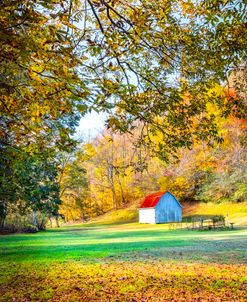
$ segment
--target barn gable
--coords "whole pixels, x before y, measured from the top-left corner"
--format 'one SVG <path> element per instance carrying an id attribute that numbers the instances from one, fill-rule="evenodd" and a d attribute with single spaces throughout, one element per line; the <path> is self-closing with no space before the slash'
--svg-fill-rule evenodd
<path id="1" fill-rule="evenodd" d="M 166 194 L 170 194 L 174 199 L 178 205 L 179 206 L 182 208 L 183 207 L 173 194 L 171 192 L 167 191 L 167 192 L 164 193 Z"/>
<path id="2" fill-rule="evenodd" d="M 155 222 L 158 223 L 179 222 L 182 220 L 182 207 L 181 205 L 174 196 L 174 195 L 169 192 L 166 192 L 160 199 L 155 209 Z"/>

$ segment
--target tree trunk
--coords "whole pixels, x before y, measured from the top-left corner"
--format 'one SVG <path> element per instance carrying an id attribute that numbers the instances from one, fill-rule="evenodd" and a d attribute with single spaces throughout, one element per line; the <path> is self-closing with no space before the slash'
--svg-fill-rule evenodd
<path id="1" fill-rule="evenodd" d="M 59 227 L 60 227 L 58 219 L 59 217 L 57 214 L 55 217 L 56 222 L 56 226 Z"/>
<path id="2" fill-rule="evenodd" d="M 112 164 L 109 164 L 108 169 L 108 179 L 110 187 L 112 192 L 112 196 L 113 206 L 115 209 L 118 209 L 117 199 L 115 190 L 114 179 L 114 168 Z"/>
<path id="3" fill-rule="evenodd" d="M 33 210 L 33 225 L 37 226 L 37 215 L 36 210 Z"/>
<path id="4" fill-rule="evenodd" d="M 124 205 L 125 203 L 125 198 L 122 185 L 120 178 L 120 176 L 118 173 L 118 181 L 120 189 L 121 195 L 121 202 L 120 206 Z"/>
<path id="5" fill-rule="evenodd" d="M 38 224 L 38 229 L 41 230 L 45 230 L 45 218 L 43 217 L 40 224 Z"/>
<path id="6" fill-rule="evenodd" d="M 93 199 L 93 203 L 94 202 L 92 206 L 94 207 L 94 209 L 96 216 L 100 216 L 98 215 L 102 214 L 102 205 L 100 209 L 100 207 L 96 200 L 95 196 Z"/>
<path id="7" fill-rule="evenodd" d="M 0 218 L 0 229 L 3 229 L 5 224 L 6 215 L 2 215 Z"/>
<path id="8" fill-rule="evenodd" d="M 7 215 L 6 207 L 4 201 L 1 205 L 0 203 L 0 229 L 3 229 L 5 225 L 5 222 Z"/>

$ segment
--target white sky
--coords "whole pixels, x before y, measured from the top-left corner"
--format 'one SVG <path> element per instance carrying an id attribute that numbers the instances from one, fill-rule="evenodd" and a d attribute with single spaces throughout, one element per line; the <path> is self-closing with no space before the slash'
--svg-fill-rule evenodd
<path id="1" fill-rule="evenodd" d="M 96 113 L 95 111 L 91 111 L 93 112 L 87 114 L 82 118 L 78 127 L 77 128 L 75 137 L 82 138 L 85 140 L 89 140 L 96 136 L 99 132 L 103 130 L 105 126 L 105 122 L 107 118 L 107 117 L 106 113 Z"/>

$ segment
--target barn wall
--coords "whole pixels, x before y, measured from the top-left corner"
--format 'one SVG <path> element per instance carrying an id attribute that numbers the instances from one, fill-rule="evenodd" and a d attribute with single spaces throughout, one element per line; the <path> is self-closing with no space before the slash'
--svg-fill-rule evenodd
<path id="1" fill-rule="evenodd" d="M 157 223 L 176 222 L 180 222 L 182 219 L 182 209 L 178 202 L 176 200 L 174 196 L 168 192 L 166 194 L 162 196 L 159 202 L 155 208 L 155 222 Z"/>
<path id="2" fill-rule="evenodd" d="M 144 208 L 146 209 L 139 209 L 139 223 L 150 223 L 155 224 L 155 209 L 153 208 L 147 209 L 149 208 Z"/>

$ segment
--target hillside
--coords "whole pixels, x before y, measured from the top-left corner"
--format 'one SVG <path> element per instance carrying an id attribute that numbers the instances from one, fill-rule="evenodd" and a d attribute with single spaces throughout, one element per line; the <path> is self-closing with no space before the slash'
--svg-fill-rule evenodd
<path id="1" fill-rule="evenodd" d="M 247 226 L 247 202 L 237 203 L 226 202 L 218 204 L 212 203 L 192 203 L 183 203 L 183 220 L 188 219 L 194 216 L 207 215 L 224 215 L 228 214 L 229 221 L 234 223 L 238 226 Z M 138 199 L 129 206 L 125 208 L 117 210 L 112 210 L 101 216 L 92 220 L 93 223 L 108 224 L 138 222 L 138 208 L 142 200 Z"/>

